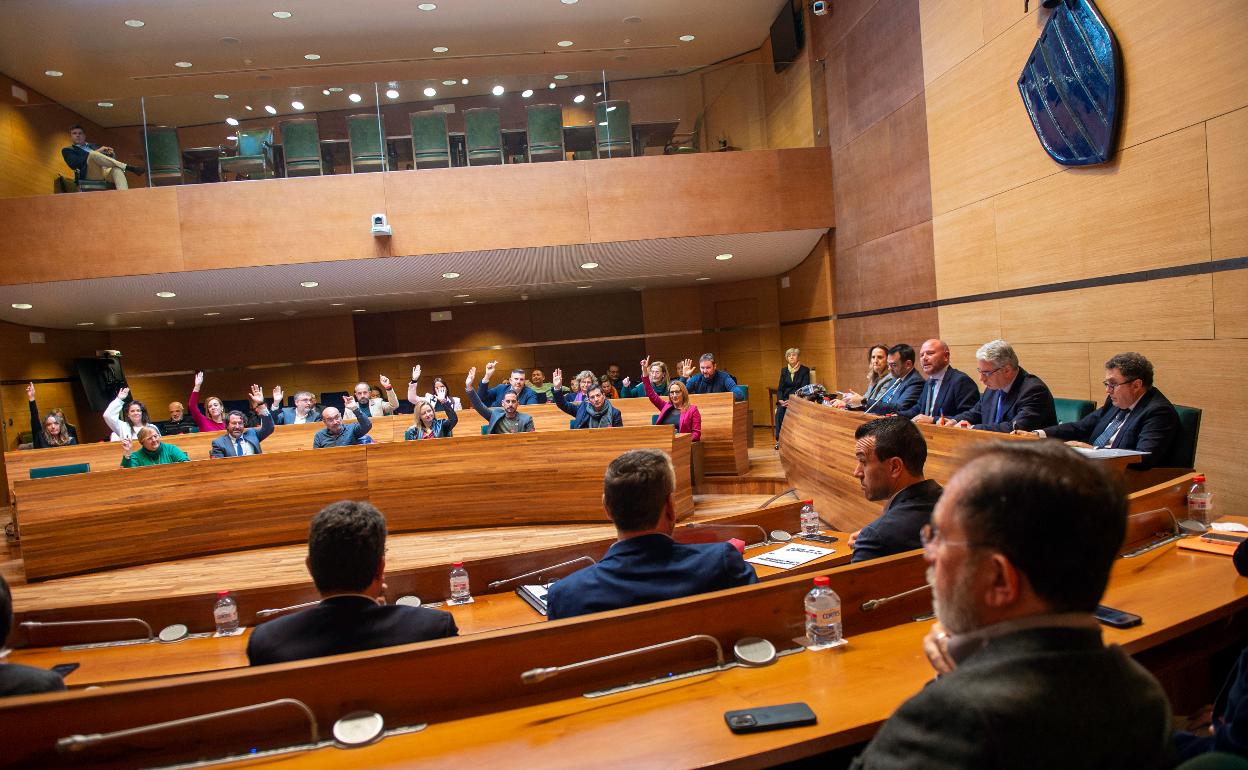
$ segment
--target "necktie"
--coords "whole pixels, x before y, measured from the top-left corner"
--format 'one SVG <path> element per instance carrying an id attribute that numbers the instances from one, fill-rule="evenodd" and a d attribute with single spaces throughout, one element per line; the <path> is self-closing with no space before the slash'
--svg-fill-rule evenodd
<path id="1" fill-rule="evenodd" d="M 243 456 L 243 451 L 242 444 L 241 439 L 236 439 L 236 456 Z"/>
<path id="2" fill-rule="evenodd" d="M 1007 394 L 1004 390 L 999 392 L 999 397 L 997 402 L 994 422 L 999 422 L 1002 420 L 1002 416 L 1005 410 L 1004 409 Z"/>
<path id="3" fill-rule="evenodd" d="M 1096 438 L 1092 443 L 1094 447 L 1099 448 L 1107 447 L 1119 429 L 1125 421 L 1128 411 L 1120 409 L 1102 432 Z"/>
<path id="4" fill-rule="evenodd" d="M 941 379 L 935 379 L 931 381 L 931 387 L 928 400 L 927 407 L 925 412 L 927 416 L 934 416 L 934 409 L 939 388 L 941 383 Z"/>

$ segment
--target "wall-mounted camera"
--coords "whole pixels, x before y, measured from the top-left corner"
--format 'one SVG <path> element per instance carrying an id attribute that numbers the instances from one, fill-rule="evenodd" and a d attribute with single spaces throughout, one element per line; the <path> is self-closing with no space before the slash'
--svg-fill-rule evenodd
<path id="1" fill-rule="evenodd" d="M 387 217 L 382 213 L 377 213 L 371 216 L 371 231 L 374 236 L 392 236 L 392 227 L 388 224 Z"/>
<path id="2" fill-rule="evenodd" d="M 816 0 L 812 4 L 812 11 L 814 15 L 821 16 L 828 14 L 831 9 L 829 0 Z"/>

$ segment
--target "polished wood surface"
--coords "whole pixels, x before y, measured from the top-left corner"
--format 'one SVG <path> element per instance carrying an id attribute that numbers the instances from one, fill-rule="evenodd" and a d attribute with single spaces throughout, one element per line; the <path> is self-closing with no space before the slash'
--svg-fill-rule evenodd
<path id="1" fill-rule="evenodd" d="M 673 455 L 680 439 L 665 426 L 641 426 L 611 430 L 462 437 L 455 440 L 333 448 L 310 453 L 282 453 L 131 469 L 124 473 L 84 474 L 16 483 L 16 514 L 21 531 L 25 575 L 29 581 L 114 567 L 304 540 L 310 517 L 327 503 L 342 499 L 376 500 L 387 514 L 393 531 L 498 524 L 600 521 L 601 477 L 611 459 L 638 445 L 659 448 Z M 554 458 L 558 458 L 558 483 L 549 489 L 561 505 L 530 505 L 535 479 L 549 472 Z M 692 512 L 688 472 L 677 472 L 677 514 L 682 519 Z M 229 478 L 221 477 L 228 462 Z"/>

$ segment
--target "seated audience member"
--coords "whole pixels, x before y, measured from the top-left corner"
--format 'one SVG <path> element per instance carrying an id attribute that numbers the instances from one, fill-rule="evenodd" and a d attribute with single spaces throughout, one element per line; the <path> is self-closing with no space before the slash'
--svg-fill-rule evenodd
<path id="1" fill-rule="evenodd" d="M 800 348 L 790 348 L 785 352 L 786 364 L 780 371 L 780 376 L 777 391 L 777 405 L 773 435 L 775 442 L 775 449 L 779 449 L 779 438 L 789 399 L 793 392 L 810 384 L 810 369 L 800 363 Z"/>
<path id="2" fill-rule="evenodd" d="M 1032 430 L 1057 423 L 1054 400 L 1048 387 L 1038 376 L 1028 373 L 1019 366 L 1017 355 L 1006 341 L 998 339 L 985 344 L 976 353 L 978 373 L 986 388 L 973 408 L 952 416 L 952 422 L 962 427 L 1008 433 L 1014 430 Z"/>
<path id="3" fill-rule="evenodd" d="M 54 671 L 18 664 L 5 662 L 4 658 L 0 656 L 0 697 L 37 694 L 46 692 L 61 691 L 66 689 L 63 678 Z M 0 574 L 0 647 L 11 632 L 13 619 L 12 598 L 7 581 Z"/>
<path id="4" fill-rule="evenodd" d="M 1142 354 L 1127 352 L 1116 355 L 1105 362 L 1105 379 L 1103 384 L 1109 395 L 1102 406 L 1076 422 L 1057 424 L 1033 432 L 1039 436 L 1065 440 L 1073 446 L 1138 450 L 1148 453 L 1133 467 L 1150 468 L 1165 463 L 1180 431 L 1178 414 L 1171 402 L 1153 385 L 1154 367 Z"/>
<path id="5" fill-rule="evenodd" d="M 212 440 L 209 457 L 214 459 L 219 458 L 262 454 L 261 442 L 273 432 L 274 424 L 269 411 L 265 405 L 263 393 L 258 385 L 253 385 L 249 395 L 253 408 L 260 414 L 261 424 L 259 429 L 247 427 L 246 415 L 240 411 L 232 411 L 228 414 L 226 434 Z"/>
<path id="6" fill-rule="evenodd" d="M 1205 753 L 1218 752 L 1248 757 L 1248 647 L 1241 652 L 1224 683 L 1213 706 L 1210 725 L 1198 731 L 1177 731 L 1172 738 L 1179 759 L 1184 761 Z M 1243 550 L 1243 544 L 1237 550 Z"/>
<path id="7" fill-rule="evenodd" d="M 199 407 L 199 393 L 204 380 L 204 374 L 201 370 L 195 374 L 193 388 L 188 399 L 188 406 L 191 417 L 201 432 L 221 431 L 226 429 L 224 404 L 221 399 L 215 396 L 211 396 L 205 401 L 206 415 Z"/>
<path id="8" fill-rule="evenodd" d="M 163 435 L 177 435 L 197 432 L 198 428 L 181 402 L 174 401 L 168 405 L 169 419 L 157 424 Z"/>
<path id="9" fill-rule="evenodd" d="M 529 376 L 529 387 L 533 390 L 537 397 L 539 403 L 553 403 L 553 394 L 552 396 L 553 385 L 546 380 L 544 373 L 541 369 L 533 369 Z M 561 389 L 566 393 L 568 389 L 566 386 Z"/>
<path id="10" fill-rule="evenodd" d="M 950 351 L 946 343 L 938 339 L 929 339 L 922 344 L 919 354 L 920 369 L 926 379 L 916 404 L 898 414 L 919 423 L 932 423 L 947 415 L 952 416 L 963 412 L 973 407 L 979 398 L 979 391 L 973 380 L 966 374 L 950 366 Z"/>
<path id="11" fill-rule="evenodd" d="M 607 398 L 619 398 L 619 393 L 609 376 L 604 374 L 600 379 L 599 384 Z"/>
<path id="12" fill-rule="evenodd" d="M 311 521 L 306 565 L 322 598 L 316 606 L 260 624 L 253 631 L 246 647 L 250 665 L 263 665 L 352 652 L 455 636 L 459 633 L 451 613 L 420 607 L 385 604 L 384 589 L 386 524 L 382 513 L 368 502 L 340 501 L 323 508 Z"/>
<path id="13" fill-rule="evenodd" d="M 356 421 L 350 424 L 345 424 L 341 413 L 336 407 L 326 407 L 322 413 L 322 420 L 326 426 L 314 434 L 313 449 L 337 446 L 345 446 L 366 443 L 363 439 L 371 430 L 372 422 L 368 414 L 352 396 L 348 395 L 344 399 L 344 409 L 354 413 Z"/>
<path id="14" fill-rule="evenodd" d="M 439 403 L 446 415 L 446 418 L 437 418 L 434 406 L 423 400 L 415 401 L 414 424 L 404 432 L 404 441 L 451 437 L 458 420 L 458 415 L 452 404 L 444 399 Z"/>
<path id="15" fill-rule="evenodd" d="M 87 143 L 85 131 L 81 125 L 72 125 L 69 130 L 71 145 L 61 149 L 62 157 L 66 164 L 74 173 L 75 183 L 82 180 L 111 181 L 115 189 L 122 190 L 128 189 L 128 182 L 125 175 L 127 171 L 140 175 L 144 174 L 145 170 L 142 166 L 124 163 L 116 159 L 114 148 Z"/>
<path id="16" fill-rule="evenodd" d="M 610 463 L 604 478 L 603 506 L 617 529 L 617 540 L 598 563 L 555 581 L 547 596 L 549 618 L 553 620 L 713 591 L 758 582 L 753 568 L 730 543 L 680 544 L 671 539 L 676 520 L 674 499 L 675 474 L 670 458 L 660 450 L 642 449 L 626 452 Z"/>
<path id="17" fill-rule="evenodd" d="M 852 562 L 869 560 L 921 547 L 920 531 L 930 523 L 932 511 L 943 491 L 937 482 L 923 477 L 927 452 L 926 443 L 918 428 L 903 416 L 895 415 L 860 424 L 855 432 L 855 451 L 857 466 L 853 475 L 859 480 L 866 499 L 874 502 L 887 501 L 882 515 L 850 536 L 849 545 L 853 549 Z"/>
<path id="18" fill-rule="evenodd" d="M 461 398 L 450 395 L 449 387 L 441 376 L 433 378 L 433 392 L 425 394 L 425 400 L 436 409 L 439 404 L 448 403 L 452 405 L 455 411 L 461 411 L 463 408 Z"/>
<path id="19" fill-rule="evenodd" d="M 503 397 L 508 392 L 516 393 L 519 404 L 529 405 L 538 403 L 537 394 L 525 384 L 525 373 L 523 369 L 513 369 L 507 382 L 491 389 L 489 383 L 498 362 L 490 360 L 486 366 L 478 391 L 481 401 L 488 406 L 494 407 L 501 406 Z"/>
<path id="20" fill-rule="evenodd" d="M 923 536 L 938 624 L 924 642 L 924 652 L 941 675 L 904 704 L 886 721 L 854 766 L 860 768 L 1147 768 L 1167 766 L 1171 717 L 1166 695 L 1150 674 L 1116 645 L 1104 646 L 1101 629 L 1092 614 L 1100 601 L 1125 530 L 1126 502 L 1122 489 L 1096 465 L 1056 442 L 994 442 L 981 447 L 950 481 Z"/>
<path id="21" fill-rule="evenodd" d="M 275 425 L 287 425 L 302 424 L 321 421 L 322 417 L 321 412 L 315 409 L 315 396 L 309 391 L 299 391 L 294 394 L 294 407 L 283 407 L 284 392 L 280 385 L 273 389 L 273 401 L 271 409 Z"/>
<path id="22" fill-rule="evenodd" d="M 120 467 L 126 468 L 185 462 L 189 461 L 187 454 L 179 447 L 171 443 L 163 443 L 158 429 L 150 425 L 146 425 L 138 430 L 137 439 L 139 446 L 135 448 L 135 440 L 128 437 L 121 440 L 124 452 Z"/>
<path id="23" fill-rule="evenodd" d="M 652 361 L 647 375 L 643 373 L 642 380 L 648 377 L 653 390 L 657 393 L 668 393 L 669 373 L 666 364 L 661 361 Z M 628 398 L 641 398 L 646 397 L 645 386 L 641 380 L 632 386 L 628 377 L 623 380 L 624 386 L 621 392 L 621 397 Z"/>
<path id="24" fill-rule="evenodd" d="M 443 377 L 433 377 L 433 390 L 420 396 L 418 383 L 422 370 L 421 365 L 414 365 L 412 370 L 407 393 L 407 399 L 416 409 L 413 414 L 419 414 L 419 404 L 426 403 L 435 410 L 442 409 L 449 411 L 458 411 L 462 409 L 462 403 L 458 397 L 452 397 Z"/>
<path id="25" fill-rule="evenodd" d="M 575 386 L 567 400 L 573 403 L 580 403 L 586 399 L 589 388 L 599 382 L 592 371 L 584 370 L 577 374 L 573 385 Z"/>
<path id="26" fill-rule="evenodd" d="M 532 416 L 518 411 L 519 399 L 516 390 L 507 390 L 503 394 L 501 407 L 485 407 L 475 386 L 476 367 L 471 367 L 465 384 L 467 395 L 475 411 L 488 422 L 487 434 L 501 434 L 536 431 Z"/>
<path id="27" fill-rule="evenodd" d="M 695 394 L 730 392 L 734 394 L 734 400 L 741 401 L 745 400 L 745 393 L 741 390 L 733 377 L 726 372 L 718 369 L 714 356 L 710 353 L 704 353 L 700 358 L 698 364 L 698 374 L 693 374 L 692 359 L 685 359 L 680 366 L 681 378 L 690 393 Z"/>
<path id="28" fill-rule="evenodd" d="M 842 398 L 833 401 L 832 406 L 838 408 L 860 409 L 867 403 L 877 400 L 891 384 L 894 380 L 887 363 L 888 347 L 884 345 L 875 345 L 868 350 L 868 386 L 864 394 L 859 394 L 851 389 L 843 391 Z"/>
<path id="29" fill-rule="evenodd" d="M 36 391 L 35 386 L 32 381 L 26 388 L 28 397 L 33 445 L 35 449 L 64 446 L 76 444 L 76 438 L 71 436 L 63 416 L 54 411 L 41 420 L 36 400 Z M 1 644 L 4 637 L 0 637 Z"/>
<path id="30" fill-rule="evenodd" d="M 623 388 L 623 379 L 621 376 L 621 370 L 618 364 L 611 363 L 607 366 L 606 376 L 612 386 L 618 393 Z"/>
<path id="31" fill-rule="evenodd" d="M 888 349 L 887 365 L 895 380 L 875 399 L 864 403 L 865 413 L 872 414 L 892 414 L 902 412 L 917 404 L 924 384 L 922 377 L 915 369 L 915 350 L 909 345 L 902 342 Z"/>
<path id="32" fill-rule="evenodd" d="M 76 443 L 78 440 L 76 430 L 76 426 L 69 422 L 64 413 L 63 409 L 59 407 L 54 407 L 49 413 L 55 415 L 61 420 L 64 425 L 69 437 Z"/>
<path id="33" fill-rule="evenodd" d="M 622 414 L 609 401 L 602 387 L 597 385 L 591 386 L 586 400 L 574 405 L 567 402 L 560 387 L 562 383 L 562 370 L 557 368 L 553 371 L 554 402 L 558 408 L 576 419 L 572 429 L 622 427 Z"/>
<path id="34" fill-rule="evenodd" d="M 103 419 L 112 431 L 109 441 L 120 441 L 127 438 L 137 439 L 139 430 L 144 427 L 151 427 L 159 432 L 158 428 L 151 423 L 147 408 L 142 402 L 132 401 L 125 405 L 125 399 L 129 396 L 130 390 L 127 386 L 119 390 L 118 395 L 106 408 L 103 414 Z"/>
<path id="35" fill-rule="evenodd" d="M 384 375 L 380 375 L 379 379 L 384 393 L 384 399 L 380 394 L 374 396 L 375 390 L 368 383 L 362 382 L 357 383 L 353 389 L 354 399 L 370 417 L 381 417 L 397 413 L 399 406 L 399 400 L 388 378 Z M 355 418 L 353 412 L 348 411 L 342 415 L 345 422 L 353 422 Z"/>
<path id="36" fill-rule="evenodd" d="M 669 397 L 666 402 L 655 392 L 651 379 L 646 376 L 649 367 L 649 357 L 641 361 L 643 392 L 660 412 L 656 424 L 675 426 L 677 433 L 690 433 L 694 442 L 700 441 L 700 432 L 701 420 L 699 408 L 690 402 L 689 392 L 684 383 L 678 379 L 670 381 L 667 392 Z"/>

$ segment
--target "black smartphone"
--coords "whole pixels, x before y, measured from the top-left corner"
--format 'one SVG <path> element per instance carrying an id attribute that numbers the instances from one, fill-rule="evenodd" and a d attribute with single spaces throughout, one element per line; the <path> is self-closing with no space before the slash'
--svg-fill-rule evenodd
<path id="1" fill-rule="evenodd" d="M 731 731 L 737 734 L 763 731 L 797 726 L 812 725 L 817 721 L 816 716 L 807 704 L 800 702 L 786 704 L 725 712 L 724 718 Z"/>
<path id="2" fill-rule="evenodd" d="M 1210 531 L 1201 535 L 1201 540 L 1208 542 L 1217 543 L 1237 544 L 1242 543 L 1247 538 L 1242 534 L 1235 534 Z"/>
<path id="3" fill-rule="evenodd" d="M 838 541 L 838 537 L 815 533 L 813 534 L 798 534 L 797 537 L 804 540 L 821 543 L 828 544 L 834 543 Z"/>
<path id="4" fill-rule="evenodd" d="M 64 678 L 75 670 L 79 668 L 80 664 L 76 662 L 72 663 L 63 663 L 52 666 L 51 670 L 55 672 L 63 678 Z"/>
<path id="5" fill-rule="evenodd" d="M 1094 613 L 1094 617 L 1103 624 L 1118 628 L 1129 628 L 1140 625 L 1142 621 L 1141 617 L 1137 615 L 1112 608 L 1103 605 L 1099 605 Z"/>

